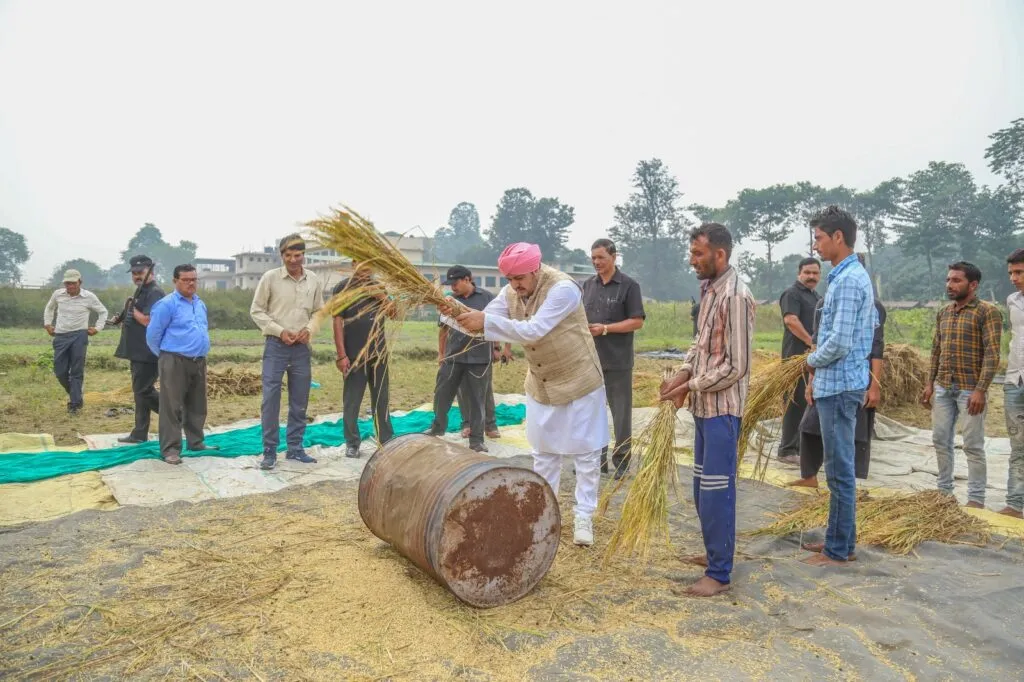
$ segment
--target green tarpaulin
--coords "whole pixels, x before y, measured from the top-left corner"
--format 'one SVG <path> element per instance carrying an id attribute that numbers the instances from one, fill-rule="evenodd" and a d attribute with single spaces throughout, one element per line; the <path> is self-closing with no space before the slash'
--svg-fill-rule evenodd
<path id="1" fill-rule="evenodd" d="M 103 469 L 145 459 L 156 459 L 160 458 L 158 441 L 151 441 L 141 444 L 76 452 L 0 453 L 0 483 L 29 482 L 70 474 Z M 213 456 L 220 457 L 233 457 L 262 454 L 262 432 L 260 424 L 250 427 L 207 436 L 205 442 L 209 445 L 220 447 L 218 451 L 182 452 L 183 457 Z M 343 427 L 341 420 L 307 425 L 304 441 L 306 447 L 317 445 L 331 447 L 344 445 Z M 424 432 L 431 427 L 434 412 L 416 410 L 401 416 L 392 416 L 392 424 L 395 435 Z M 497 425 L 502 426 L 522 423 L 525 418 L 525 405 L 495 405 Z M 461 417 L 457 406 L 449 411 L 448 432 L 458 431 L 461 427 Z M 375 430 L 371 419 L 359 420 L 360 433 L 363 439 L 375 437 Z M 285 449 L 285 429 L 281 427 L 279 451 Z"/>

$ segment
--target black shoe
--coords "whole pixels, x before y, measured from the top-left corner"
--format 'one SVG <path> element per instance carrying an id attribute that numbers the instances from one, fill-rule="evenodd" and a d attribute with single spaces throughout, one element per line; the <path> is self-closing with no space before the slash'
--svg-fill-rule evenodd
<path id="1" fill-rule="evenodd" d="M 274 468 L 276 464 L 276 455 L 272 455 L 266 454 L 263 458 L 260 463 L 260 469 L 265 470 L 270 470 Z"/>
<path id="2" fill-rule="evenodd" d="M 147 442 L 147 439 L 138 439 L 130 435 L 126 436 L 117 438 L 117 443 L 128 444 L 138 444 Z"/>
<path id="3" fill-rule="evenodd" d="M 485 453 L 489 452 L 489 451 L 485 444 L 479 444 L 469 445 L 470 449 L 476 452 Z"/>
<path id="4" fill-rule="evenodd" d="M 81 406 L 69 406 L 67 409 L 69 415 L 76 416 L 80 414 L 81 410 Z"/>
<path id="5" fill-rule="evenodd" d="M 360 458 L 360 451 L 358 447 L 349 446 L 346 450 L 346 458 Z"/>

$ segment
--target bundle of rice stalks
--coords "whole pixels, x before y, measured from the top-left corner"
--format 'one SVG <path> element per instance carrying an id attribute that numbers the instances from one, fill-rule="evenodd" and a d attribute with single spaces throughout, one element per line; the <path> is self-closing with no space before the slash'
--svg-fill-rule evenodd
<path id="1" fill-rule="evenodd" d="M 262 378 L 260 372 L 247 368 L 230 366 L 222 369 L 209 370 L 207 374 L 207 392 L 209 398 L 219 398 L 233 396 L 246 396 L 259 395 L 262 390 Z"/>
<path id="2" fill-rule="evenodd" d="M 422 304 L 452 307 L 462 313 L 468 309 L 452 299 L 446 298 L 442 289 L 419 272 L 397 247 L 384 238 L 376 229 L 373 224 L 348 207 L 343 205 L 344 210 L 332 209 L 329 215 L 307 222 L 306 226 L 311 232 L 312 238 L 322 245 L 370 267 L 377 273 L 391 296 L 404 302 L 410 307 Z"/>
<path id="3" fill-rule="evenodd" d="M 986 522 L 964 512 L 954 497 L 935 490 L 881 497 L 868 496 L 867 491 L 859 491 L 856 510 L 857 543 L 880 546 L 899 554 L 907 554 L 922 542 L 935 541 L 951 544 L 968 544 L 983 547 L 990 539 L 989 527 Z M 790 512 L 782 514 L 774 523 L 753 533 L 755 535 L 774 535 L 783 536 L 827 526 L 830 495 L 826 493 L 811 498 Z"/>
<path id="4" fill-rule="evenodd" d="M 886 346 L 884 355 L 885 367 L 881 382 L 881 407 L 899 407 L 907 405 L 916 405 L 923 388 L 928 369 L 926 361 L 914 347 L 904 344 L 890 344 Z"/>
<path id="5" fill-rule="evenodd" d="M 781 416 L 789 403 L 803 373 L 807 354 L 767 363 L 756 370 L 752 376 L 745 405 L 738 442 L 737 467 L 742 462 L 751 436 L 757 431 L 760 436 L 758 443 L 759 458 L 755 470 L 763 469 L 767 462 L 763 449 L 765 443 L 775 436 L 760 423 Z"/>
<path id="6" fill-rule="evenodd" d="M 609 540 L 604 559 L 605 565 L 618 551 L 631 555 L 637 552 L 645 562 L 649 556 L 651 539 L 658 537 L 668 543 L 669 536 L 668 515 L 669 504 L 668 497 L 669 489 L 678 487 L 678 472 L 674 449 L 676 409 L 672 402 L 660 401 L 656 414 L 633 440 L 633 452 L 641 458 L 638 470 L 627 492 L 616 527 Z M 627 479 L 625 477 L 607 486 L 599 503 L 599 515 L 606 515 L 611 499 Z"/>

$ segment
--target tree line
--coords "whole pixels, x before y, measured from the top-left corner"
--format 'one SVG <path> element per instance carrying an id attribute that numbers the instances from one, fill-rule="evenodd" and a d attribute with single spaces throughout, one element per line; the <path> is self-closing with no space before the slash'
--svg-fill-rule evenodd
<path id="1" fill-rule="evenodd" d="M 740 190 L 735 197 L 719 207 L 684 203 L 678 180 L 659 158 L 638 161 L 631 178 L 632 191 L 613 208 L 605 234 L 617 243 L 628 272 L 640 281 L 646 296 L 659 300 L 687 300 L 698 295 L 698 284 L 688 265 L 689 230 L 702 222 L 717 221 L 729 226 L 738 245 L 755 245 L 761 256 L 748 249 L 734 262 L 758 299 L 774 299 L 793 281 L 799 260 L 811 253 L 810 215 L 828 204 L 840 205 L 854 215 L 859 227 L 857 250 L 865 252 L 880 295 L 885 299 L 926 300 L 941 298 L 947 262 L 963 259 L 977 264 L 985 275 L 980 291 L 988 298 L 1002 299 L 1012 290 L 1004 273 L 1006 258 L 1024 226 L 1024 117 L 990 135 L 984 158 L 1001 183 L 993 187 L 978 184 L 964 164 L 935 161 L 908 176 L 887 179 L 870 188 L 824 187 L 809 181 Z M 555 197 L 538 197 L 525 187 L 506 189 L 484 231 L 476 205 L 464 201 L 451 210 L 447 224 L 437 228 L 428 257 L 438 264 L 492 264 L 506 244 L 522 240 L 539 244 L 547 261 L 562 264 L 589 263 L 589 252 L 567 247 L 569 231 L 574 222 L 574 208 Z M 155 260 L 164 277 L 173 265 L 194 259 L 197 246 L 194 242 L 167 243 L 154 225 L 147 223 L 133 237 L 116 265 L 107 269 L 79 258 L 56 266 L 49 284 L 58 286 L 64 269 L 77 268 L 92 288 L 129 284 L 127 258 L 136 253 L 145 253 Z M 0 282 L 18 283 L 20 267 L 30 257 L 22 235 L 0 227 Z M 780 247 L 796 231 L 806 232 L 808 249 L 797 253 L 779 254 Z"/>

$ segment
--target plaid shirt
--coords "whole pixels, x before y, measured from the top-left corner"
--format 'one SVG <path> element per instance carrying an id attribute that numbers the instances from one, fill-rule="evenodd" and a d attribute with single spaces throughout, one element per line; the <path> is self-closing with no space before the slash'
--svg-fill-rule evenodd
<path id="1" fill-rule="evenodd" d="M 815 398 L 829 397 L 850 391 L 861 391 L 867 389 L 870 379 L 870 357 L 875 328 L 878 324 L 878 316 L 874 303 L 873 289 L 869 276 L 852 253 L 829 273 L 818 336 L 818 345 L 808 358 L 808 365 L 814 368 L 813 394 Z"/>
<path id="2" fill-rule="evenodd" d="M 709 418 L 727 415 L 742 417 L 748 388 L 754 332 L 755 304 L 752 296 L 746 286 L 739 278 L 734 268 L 731 267 L 714 281 L 705 281 L 702 285 L 702 298 L 700 304 L 697 339 L 687 356 L 683 369 L 690 372 L 689 392 L 690 410 L 695 417 Z"/>
<path id="3" fill-rule="evenodd" d="M 947 389 L 954 387 L 970 391 L 976 390 L 987 391 L 995 375 L 999 363 L 1002 322 L 1001 313 L 995 305 L 975 298 L 958 311 L 954 303 L 938 311 L 932 349 L 930 375 L 932 381 Z"/>

